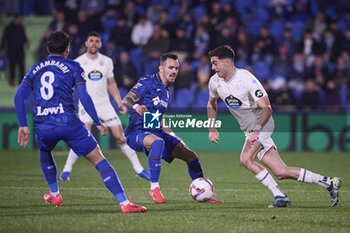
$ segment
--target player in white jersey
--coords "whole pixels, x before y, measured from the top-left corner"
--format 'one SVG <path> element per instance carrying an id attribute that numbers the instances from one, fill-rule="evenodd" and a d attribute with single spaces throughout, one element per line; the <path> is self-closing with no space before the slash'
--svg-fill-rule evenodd
<path id="1" fill-rule="evenodd" d="M 127 108 L 122 104 L 120 94 L 114 78 L 113 69 L 113 63 L 110 58 L 100 53 L 101 41 L 99 34 L 96 32 L 91 32 L 87 37 L 85 44 L 87 51 L 76 59 L 84 70 L 86 75 L 86 84 L 87 90 L 92 99 L 101 122 L 106 126 L 110 128 L 113 135 L 120 147 L 123 153 L 127 156 L 131 163 L 135 172 L 138 176 L 150 180 L 149 172 L 143 168 L 137 156 L 136 152 L 127 145 L 120 120 L 109 99 L 109 92 L 114 99 L 115 99 L 122 114 L 127 114 Z M 61 180 L 69 180 L 71 171 L 74 164 L 78 158 L 76 154 L 71 149 L 65 165 L 60 177 Z M 85 110 L 80 101 L 79 104 L 79 118 L 87 127 L 91 131 L 93 120 Z"/>
<path id="2" fill-rule="evenodd" d="M 216 74 L 212 76 L 209 82 L 209 99 L 207 107 L 208 119 L 216 119 L 217 113 L 217 101 L 219 98 L 223 100 L 233 116 L 235 117 L 246 137 L 245 143 L 241 152 L 240 159 L 242 165 L 253 173 L 259 181 L 270 189 L 275 198 L 273 204 L 269 207 L 285 207 L 291 204 L 291 201 L 279 187 L 274 179 L 264 165 L 279 179 L 293 179 L 300 182 L 313 183 L 317 184 L 327 189 L 331 195 L 330 206 L 337 206 L 339 199 L 339 192 L 342 182 L 340 178 L 323 176 L 302 168 L 288 166 L 283 162 L 271 137 L 274 129 L 274 122 L 272 116 L 272 109 L 266 92 L 261 84 L 254 75 L 244 69 L 239 69 L 234 66 L 234 51 L 229 46 L 225 45 L 216 48 L 209 52 L 209 56 L 211 60 L 212 69 Z M 218 143 L 219 137 L 219 133 L 215 127 L 209 129 L 209 140 L 214 143 Z M 260 160 L 260 164 L 256 160 L 256 156 Z"/>

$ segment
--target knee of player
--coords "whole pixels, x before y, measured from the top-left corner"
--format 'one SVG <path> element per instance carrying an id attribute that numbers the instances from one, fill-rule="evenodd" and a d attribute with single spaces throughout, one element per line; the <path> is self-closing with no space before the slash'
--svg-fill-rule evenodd
<path id="1" fill-rule="evenodd" d="M 159 139 L 154 140 L 151 144 L 150 146 L 151 148 L 154 147 L 164 147 L 165 143 L 163 139 L 159 138 Z"/>
<path id="2" fill-rule="evenodd" d="M 283 169 L 278 169 L 278 170 L 274 172 L 274 174 L 278 180 L 282 180 L 288 178 L 288 169 L 286 168 L 281 168 Z"/>
<path id="3" fill-rule="evenodd" d="M 157 139 L 151 143 L 150 148 L 149 158 L 154 159 L 161 159 L 161 155 L 162 156 L 165 144 L 164 140 L 162 139 Z"/>
<path id="4" fill-rule="evenodd" d="M 178 143 L 176 147 L 177 147 L 177 151 L 181 151 L 181 152 L 183 155 L 185 161 L 187 162 L 191 162 L 197 159 L 199 159 L 196 153 L 190 149 L 184 144 L 181 142 L 179 143 Z"/>
<path id="5" fill-rule="evenodd" d="M 240 161 L 241 165 L 243 165 L 245 167 L 250 167 L 250 165 L 251 165 L 253 161 L 248 157 L 244 156 L 241 156 Z"/>
<path id="6" fill-rule="evenodd" d="M 122 145 L 126 143 L 126 141 L 125 137 L 120 137 L 122 138 L 116 138 L 117 143 L 120 145 Z"/>

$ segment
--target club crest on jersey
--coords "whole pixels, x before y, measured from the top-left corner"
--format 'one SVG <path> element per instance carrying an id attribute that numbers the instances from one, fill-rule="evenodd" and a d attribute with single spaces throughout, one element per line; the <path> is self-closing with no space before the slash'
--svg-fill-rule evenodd
<path id="1" fill-rule="evenodd" d="M 88 73 L 87 77 L 92 81 L 98 81 L 103 78 L 101 77 L 103 76 L 101 72 L 96 70 L 91 71 L 90 73 Z"/>
<path id="2" fill-rule="evenodd" d="M 240 108 L 242 105 L 242 101 L 241 101 L 237 98 L 231 95 L 229 95 L 229 96 L 225 98 L 225 102 L 228 107 L 236 109 Z"/>
<path id="3" fill-rule="evenodd" d="M 157 105 L 161 102 L 159 96 L 156 97 L 152 99 L 154 105 Z"/>
<path id="4" fill-rule="evenodd" d="M 263 92 L 259 89 L 255 91 L 255 96 L 259 98 L 263 96 Z"/>

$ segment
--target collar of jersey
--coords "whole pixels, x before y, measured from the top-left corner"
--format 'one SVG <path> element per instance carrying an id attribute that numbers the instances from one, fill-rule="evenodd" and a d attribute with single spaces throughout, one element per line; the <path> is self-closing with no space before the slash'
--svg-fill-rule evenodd
<path id="1" fill-rule="evenodd" d="M 161 79 L 159 75 L 159 73 L 156 73 L 157 81 L 158 79 L 159 83 L 160 81 L 163 86 L 165 85 L 163 84 Z M 164 87 L 167 88 L 168 88 L 169 84 Z"/>
<path id="2" fill-rule="evenodd" d="M 232 78 L 228 81 L 226 82 L 229 83 L 236 77 L 236 75 L 238 70 L 237 67 Z"/>
<path id="3" fill-rule="evenodd" d="M 64 57 L 63 53 L 51 53 L 50 52 L 49 57 L 55 56 L 53 57 Z"/>

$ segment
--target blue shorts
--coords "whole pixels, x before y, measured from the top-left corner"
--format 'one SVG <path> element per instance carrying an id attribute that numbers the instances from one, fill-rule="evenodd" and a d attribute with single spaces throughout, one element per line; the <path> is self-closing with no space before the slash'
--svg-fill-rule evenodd
<path id="1" fill-rule="evenodd" d="M 95 149 L 98 144 L 95 138 L 85 126 L 83 123 L 78 123 L 77 125 L 69 126 L 58 126 L 41 124 L 36 126 L 36 139 L 38 147 L 41 150 L 48 151 L 52 151 L 58 142 L 61 140 L 65 141 L 68 146 L 80 157 L 88 154 Z"/>
<path id="2" fill-rule="evenodd" d="M 165 144 L 162 156 L 162 159 L 169 163 L 173 162 L 172 152 L 175 147 L 180 141 L 178 138 L 171 135 L 163 131 L 153 131 L 151 132 L 145 131 L 139 130 L 141 131 L 135 131 L 128 134 L 126 134 L 126 140 L 129 147 L 136 151 L 145 153 L 148 155 L 149 151 L 147 151 L 143 144 L 143 141 L 145 137 L 151 134 L 152 134 L 161 138 L 164 140 Z"/>

